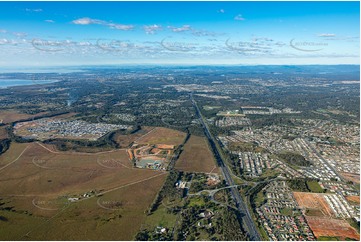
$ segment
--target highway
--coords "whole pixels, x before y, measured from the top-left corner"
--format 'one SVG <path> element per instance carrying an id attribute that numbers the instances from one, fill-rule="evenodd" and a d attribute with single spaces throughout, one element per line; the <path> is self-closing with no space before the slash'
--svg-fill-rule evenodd
<path id="1" fill-rule="evenodd" d="M 260 241 L 261 239 L 255 224 L 252 219 L 247 206 L 240 195 L 239 190 L 235 187 L 230 188 L 232 196 L 235 201 L 237 209 L 238 209 L 242 216 L 243 227 L 246 231 L 251 240 L 256 241 Z M 200 111 L 197 104 L 194 99 L 192 94 L 190 94 L 191 100 L 196 110 L 196 112 L 199 117 L 204 130 L 204 132 L 208 139 L 211 147 L 214 154 L 219 167 L 220 167 L 224 178 L 229 186 L 236 186 L 231 175 L 229 169 L 225 164 L 215 144 L 215 142 L 209 130 L 207 125 L 204 121 Z"/>

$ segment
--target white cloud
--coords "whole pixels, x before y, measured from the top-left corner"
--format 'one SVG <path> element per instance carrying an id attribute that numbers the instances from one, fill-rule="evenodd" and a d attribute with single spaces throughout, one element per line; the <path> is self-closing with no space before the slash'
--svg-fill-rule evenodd
<path id="1" fill-rule="evenodd" d="M 26 37 L 28 34 L 23 32 L 12 32 L 12 36 L 13 35 L 20 38 Z"/>
<path id="2" fill-rule="evenodd" d="M 112 29 L 123 30 L 130 30 L 134 28 L 134 26 L 132 25 L 127 25 L 112 23 L 106 21 L 95 19 L 93 19 L 86 17 L 78 19 L 72 21 L 73 24 L 80 25 L 89 25 L 94 24 L 107 26 Z"/>
<path id="3" fill-rule="evenodd" d="M 204 30 L 200 30 L 192 29 L 192 35 L 200 37 L 205 36 L 211 36 L 213 37 L 222 35 L 224 34 L 213 32 L 212 32 Z"/>
<path id="4" fill-rule="evenodd" d="M 158 31 L 162 30 L 162 26 L 160 25 L 153 24 L 155 25 L 147 25 L 143 26 L 144 31 L 148 34 L 154 34 Z"/>
<path id="5" fill-rule="evenodd" d="M 124 31 L 131 30 L 135 27 L 132 25 L 127 25 L 119 24 L 107 23 L 109 24 L 104 24 L 106 25 L 113 29 L 122 30 L 126 30 Z"/>
<path id="6" fill-rule="evenodd" d="M 233 20 L 241 21 L 246 20 L 241 16 L 243 15 L 239 14 L 233 18 L 235 19 Z"/>
<path id="7" fill-rule="evenodd" d="M 224 9 L 220 9 L 219 11 L 218 9 L 218 13 L 225 13 L 225 10 Z"/>
<path id="8" fill-rule="evenodd" d="M 168 28 L 172 30 L 174 32 L 181 32 L 190 31 L 192 29 L 190 25 L 184 25 L 181 27 L 168 26 Z"/>
<path id="9" fill-rule="evenodd" d="M 37 9 L 32 9 L 26 8 L 25 11 L 28 12 L 41 12 L 44 10 L 39 8 Z"/>
<path id="10" fill-rule="evenodd" d="M 327 37 L 325 38 L 330 37 L 335 37 L 336 35 L 337 34 L 329 33 L 321 33 L 323 34 L 318 34 L 318 37 Z"/>
<path id="11" fill-rule="evenodd" d="M 9 43 L 9 40 L 4 38 L 2 39 L 0 39 L 0 45 L 7 44 Z"/>
<path id="12" fill-rule="evenodd" d="M 72 21 L 73 24 L 82 25 L 99 24 L 106 24 L 106 22 L 101 20 L 93 19 L 86 17 L 78 19 Z"/>
<path id="13" fill-rule="evenodd" d="M 16 46 L 17 45 L 26 43 L 27 41 L 23 39 L 19 40 L 20 39 L 13 39 L 4 38 L 0 39 L 0 45 L 12 45 Z"/>
<path id="14" fill-rule="evenodd" d="M 55 23 L 55 21 L 53 20 L 45 20 L 45 22 L 51 23 Z"/>

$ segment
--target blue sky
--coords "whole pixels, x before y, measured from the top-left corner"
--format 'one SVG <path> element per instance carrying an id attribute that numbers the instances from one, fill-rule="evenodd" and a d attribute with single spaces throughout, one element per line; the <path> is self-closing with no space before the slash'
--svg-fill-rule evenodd
<path id="1" fill-rule="evenodd" d="M 359 31 L 360 27 L 359 2 L 0 2 L 0 66 L 39 66 L 117 64 L 359 64 Z"/>

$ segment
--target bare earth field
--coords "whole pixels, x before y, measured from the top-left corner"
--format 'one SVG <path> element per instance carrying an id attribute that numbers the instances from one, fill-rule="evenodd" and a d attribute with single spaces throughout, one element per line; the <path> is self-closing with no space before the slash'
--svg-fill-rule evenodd
<path id="1" fill-rule="evenodd" d="M 192 135 L 184 146 L 184 149 L 176 163 L 175 168 L 183 171 L 198 172 L 202 172 L 209 173 L 211 172 L 218 173 L 219 171 L 214 159 L 214 157 L 208 146 L 206 138 Z"/>
<path id="2" fill-rule="evenodd" d="M 360 176 L 359 174 L 349 173 L 341 173 L 342 176 L 346 179 L 353 182 L 360 184 Z"/>
<path id="3" fill-rule="evenodd" d="M 152 130 L 143 136 L 135 140 L 137 143 L 142 144 L 159 144 L 174 145 L 176 146 L 182 144 L 186 136 L 186 133 L 171 129 L 161 127 L 157 127 Z"/>
<path id="4" fill-rule="evenodd" d="M 293 192 L 295 198 L 300 207 L 305 209 L 314 210 L 318 210 L 320 215 L 325 216 L 331 217 L 335 215 L 325 199 L 323 194 L 312 193 L 302 192 Z"/>
<path id="5" fill-rule="evenodd" d="M 346 196 L 346 198 L 349 202 L 353 204 L 357 204 L 360 205 L 360 196 Z"/>
<path id="6" fill-rule="evenodd" d="M 356 239 L 354 240 L 359 240 L 359 235 L 356 230 L 352 227 L 351 227 L 347 221 L 336 219 L 318 217 L 310 216 L 306 216 L 306 219 L 310 227 L 314 234 L 317 238 L 322 236 L 337 237 L 341 237 L 341 240 L 344 240 L 346 237 Z"/>
<path id="7" fill-rule="evenodd" d="M 0 239 L 5 240 L 121 240 L 131 240 L 139 228 L 137 224 L 141 224 L 145 217 L 144 211 L 149 207 L 163 183 L 167 173 L 145 169 L 137 169 L 132 167 L 125 150 L 120 150 L 91 154 L 83 153 L 59 152 L 51 150 L 39 143 L 22 144 L 12 143 L 10 149 L 0 156 Z M 77 198 L 79 201 L 69 202 L 68 198 Z M 82 226 L 77 226 L 81 220 Z M 87 193 L 90 197 L 83 197 Z"/>

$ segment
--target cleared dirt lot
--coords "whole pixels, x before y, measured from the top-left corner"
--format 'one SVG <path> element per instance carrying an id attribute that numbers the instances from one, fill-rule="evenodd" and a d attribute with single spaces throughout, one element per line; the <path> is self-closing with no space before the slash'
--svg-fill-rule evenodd
<path id="1" fill-rule="evenodd" d="M 355 229 L 351 227 L 347 221 L 341 220 L 336 219 L 306 216 L 306 219 L 308 223 L 314 234 L 317 238 L 321 236 L 340 237 L 344 240 L 346 238 L 352 238 L 356 240 L 359 240 L 359 235 Z"/>
<path id="2" fill-rule="evenodd" d="M 184 146 L 184 149 L 176 163 L 175 168 L 183 171 L 196 172 L 201 172 L 210 173 L 208 172 L 218 173 L 219 171 L 214 158 L 213 154 L 209 148 L 206 138 L 192 135 Z"/>
<path id="3" fill-rule="evenodd" d="M 353 204 L 357 204 L 360 205 L 360 196 L 346 196 L 346 198 L 349 202 Z"/>
<path id="4" fill-rule="evenodd" d="M 152 130 L 143 136 L 134 141 L 140 144 L 156 144 L 177 145 L 181 145 L 184 140 L 186 136 L 186 133 L 171 129 L 161 127 L 157 127 Z"/>
<path id="5" fill-rule="evenodd" d="M 359 174 L 349 173 L 341 173 L 342 176 L 346 179 L 353 182 L 360 184 L 360 176 Z"/>
<path id="6" fill-rule="evenodd" d="M 144 212 L 152 202 L 163 183 L 167 173 L 144 169 L 137 169 L 132 167 L 125 150 L 119 150 L 94 154 L 70 153 L 65 153 L 49 150 L 37 143 L 21 144 L 13 143 L 8 151 L 0 156 L 0 215 L 1 221 L 0 238 L 6 240 L 131 240 L 138 230 L 139 226 L 145 218 Z M 95 191 L 97 195 L 87 198 L 82 195 L 91 191 Z M 81 198 L 75 202 L 68 202 L 69 197 Z"/>
<path id="7" fill-rule="evenodd" d="M 297 202 L 301 208 L 312 210 L 317 210 L 320 211 L 320 215 L 332 217 L 334 214 L 331 208 L 327 203 L 327 202 L 324 198 L 323 194 L 312 193 L 300 192 L 293 192 L 294 196 Z M 317 211 L 313 211 L 315 215 L 316 212 Z"/>

